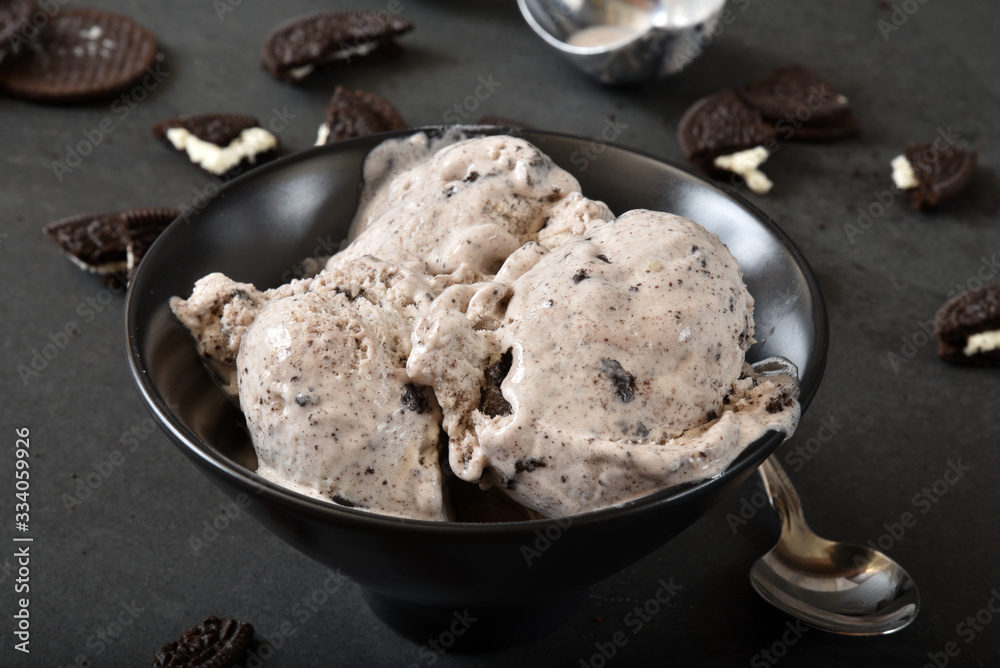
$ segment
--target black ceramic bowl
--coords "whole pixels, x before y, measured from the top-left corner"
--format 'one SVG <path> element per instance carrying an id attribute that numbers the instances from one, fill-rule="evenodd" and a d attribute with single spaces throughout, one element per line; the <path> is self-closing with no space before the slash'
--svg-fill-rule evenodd
<path id="1" fill-rule="evenodd" d="M 288 543 L 330 568 L 338 568 L 361 585 L 373 610 L 400 633 L 421 641 L 448 630 L 458 610 L 478 619 L 461 637 L 469 648 L 505 645 L 540 635 L 562 622 L 586 588 L 645 556 L 684 530 L 751 474 L 783 439 L 773 432 L 752 444 L 720 477 L 650 495 L 635 502 L 558 521 L 542 520 L 498 524 L 440 523 L 385 517 L 305 497 L 262 479 L 253 472 L 256 462 L 240 413 L 218 392 L 196 355 L 194 345 L 167 307 L 172 295 L 188 296 L 196 279 L 216 270 L 263 289 L 285 282 L 302 258 L 329 252 L 346 233 L 358 199 L 363 162 L 370 149 L 391 135 L 378 135 L 313 149 L 262 167 L 227 185 L 205 206 L 178 219 L 158 239 L 140 265 L 128 293 L 125 325 L 130 368 L 139 392 L 160 425 L 190 459 L 227 494 L 248 493 L 253 500 L 248 512 Z M 817 389 L 827 356 L 827 322 L 821 294 L 806 261 L 781 229 L 748 202 L 677 166 L 634 151 L 557 133 L 518 132 L 578 178 L 586 195 L 606 202 L 616 214 L 635 208 L 662 210 L 689 217 L 720 236 L 741 264 L 747 286 L 756 300 L 757 344 L 749 351 L 751 361 L 780 354 L 800 368 L 802 406 L 807 406 Z M 470 134 L 498 134 L 500 129 L 477 128 Z"/>

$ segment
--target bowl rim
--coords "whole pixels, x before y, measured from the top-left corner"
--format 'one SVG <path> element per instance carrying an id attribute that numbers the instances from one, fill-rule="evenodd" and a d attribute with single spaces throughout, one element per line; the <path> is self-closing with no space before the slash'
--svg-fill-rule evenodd
<path id="1" fill-rule="evenodd" d="M 455 536 L 496 536 L 529 533 L 554 525 L 565 527 L 600 523 L 661 505 L 683 504 L 690 497 L 702 494 L 758 467 L 785 439 L 783 433 L 770 431 L 746 446 L 720 475 L 654 491 L 623 503 L 561 518 L 549 518 L 491 523 L 425 520 L 392 516 L 338 505 L 300 493 L 263 478 L 210 447 L 180 422 L 157 390 L 144 367 L 136 314 L 146 277 L 143 271 L 144 261 L 139 264 L 126 292 L 123 328 L 129 373 L 144 404 L 169 438 L 189 456 L 199 459 L 225 480 L 258 496 L 265 496 L 300 514 L 330 519 L 344 525 L 357 525 L 375 529 Z M 801 272 L 813 303 L 814 351 L 805 370 L 799 369 L 800 385 L 799 403 L 803 414 L 816 394 L 826 366 L 829 344 L 829 325 L 825 303 L 815 275 L 807 260 L 786 232 L 764 212 L 726 184 L 712 181 L 676 161 L 612 142 L 604 142 L 610 148 L 651 160 L 679 172 L 743 208 L 775 235 Z M 371 149 L 386 140 L 412 136 L 422 132 L 432 136 L 440 136 L 456 128 L 476 136 L 503 132 L 532 142 L 532 135 L 591 143 L 592 138 L 561 132 L 490 125 L 430 125 L 348 139 L 299 151 L 255 168 L 222 185 L 218 196 L 240 184 L 291 168 L 322 153 L 348 151 L 360 144 L 371 144 Z M 164 238 L 182 226 L 177 223 L 192 220 L 211 208 L 222 197 L 214 196 L 202 207 L 188 210 L 172 222 L 148 249 L 145 257 L 153 256 Z"/>

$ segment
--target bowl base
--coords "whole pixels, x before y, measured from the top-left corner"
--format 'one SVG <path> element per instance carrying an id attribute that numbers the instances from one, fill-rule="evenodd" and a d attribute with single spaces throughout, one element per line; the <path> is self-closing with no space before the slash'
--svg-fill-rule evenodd
<path id="1" fill-rule="evenodd" d="M 549 602 L 524 605 L 477 607 L 441 607 L 424 605 L 391 597 L 363 587 L 363 596 L 372 611 L 397 633 L 411 641 L 422 645 L 421 650 L 433 653 L 457 652 L 462 653 L 492 651 L 531 641 L 549 633 L 563 624 L 578 608 L 585 597 L 585 591 L 563 596 Z"/>

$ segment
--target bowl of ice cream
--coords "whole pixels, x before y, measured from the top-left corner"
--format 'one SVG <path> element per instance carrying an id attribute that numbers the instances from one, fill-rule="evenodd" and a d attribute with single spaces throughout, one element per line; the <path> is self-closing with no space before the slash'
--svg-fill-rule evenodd
<path id="1" fill-rule="evenodd" d="M 487 156 L 464 163 L 452 155 L 435 200 L 471 201 L 465 194 L 484 187 L 491 194 L 469 210 L 511 220 L 511 208 L 544 206 L 545 244 L 523 241 L 540 230 L 500 231 L 475 219 L 460 233 L 430 240 L 451 249 L 421 259 L 426 278 L 404 259 L 387 269 L 395 245 L 416 233 L 390 216 L 381 222 L 394 232 L 338 256 L 323 277 L 288 283 L 303 272 L 303 258 L 334 254 L 348 235 L 362 194 L 365 162 L 390 135 L 360 138 L 300 153 L 236 179 L 199 210 L 189 211 L 162 234 L 141 263 L 127 297 L 126 332 L 130 367 L 141 396 L 165 432 L 212 481 L 230 495 L 249 494 L 248 512 L 292 546 L 359 582 L 373 611 L 402 634 L 421 640 L 450 628 L 459 613 L 475 620 L 460 634 L 467 646 L 499 646 L 539 635 L 563 620 L 585 588 L 648 554 L 688 527 L 755 470 L 785 437 L 775 421 L 792 399 L 763 378 L 752 381 L 733 363 L 781 356 L 798 367 L 798 406 L 807 407 L 818 386 L 826 358 L 827 326 L 821 294 L 806 261 L 785 234 L 757 208 L 682 168 L 625 148 L 609 146 L 595 160 L 581 160 L 588 139 L 526 130 Z M 742 389 L 723 388 L 712 406 L 678 398 L 674 414 L 702 410 L 687 442 L 661 426 L 663 405 L 645 401 L 657 380 L 643 376 L 689 339 L 705 345 L 704 354 L 682 357 L 691 393 L 721 391 L 700 368 L 729 360 Z M 369 325 L 390 354 L 372 389 L 321 364 L 304 368 L 288 350 L 335 345 L 334 332 L 356 332 Z M 235 320 L 207 334 L 202 351 L 211 353 L 212 333 L 240 331 L 243 343 L 222 366 L 204 363 L 186 325 L 222 317 L 223 310 Z M 172 311 L 203 276 L 219 275 L 225 302 L 208 302 L 201 311 Z M 684 322 L 653 288 L 677 290 L 686 279 L 685 298 L 699 313 L 718 312 L 719 326 Z M 691 231 L 671 215 L 642 213 L 605 223 L 587 199 L 565 196 L 574 186 L 617 213 L 638 209 L 684 215 L 709 231 Z M 599 311 L 617 314 L 596 341 L 582 342 L 560 334 Z M 492 190 L 489 160 L 507 155 L 519 189 L 508 200 Z M 661 312 L 654 330 L 673 332 L 667 345 L 644 333 L 640 344 L 613 331 L 640 331 L 653 312 Z M 596 437 L 571 440 L 547 451 L 542 441 L 574 422 Z M 642 254 L 675 234 L 680 255 L 667 263 Z M 566 365 L 584 345 L 595 344 L 589 377 Z M 532 174 L 547 166 L 522 140 L 552 160 L 555 185 Z M 711 281 L 741 272 L 744 285 L 717 290 Z M 366 365 L 374 358 L 367 339 L 350 353 Z M 424 174 L 397 187 L 412 194 L 432 178 Z M 382 398 L 393 404 L 376 422 L 365 422 Z M 471 137 L 501 135 L 499 128 L 467 128 Z M 301 410 L 308 417 L 292 425 L 274 418 Z M 468 365 L 479 385 L 448 374 Z M 740 310 L 754 302 L 752 338 Z M 320 440 L 339 444 L 336 456 L 320 455 Z M 398 442 L 410 444 L 405 456 L 384 456 Z M 571 441 L 588 442 L 574 457 L 556 454 L 576 447 Z M 343 345 L 314 359 L 339 360 Z M 391 333 L 396 321 L 407 322 L 406 337 Z M 273 444 L 291 447 L 293 454 L 280 459 Z M 730 336 L 737 356 L 713 337 Z M 404 476 L 385 471 L 405 460 Z M 533 380 L 547 376 L 564 382 L 552 386 Z M 492 484 L 488 493 L 469 481 Z M 408 143 L 414 133 L 394 135 Z"/>

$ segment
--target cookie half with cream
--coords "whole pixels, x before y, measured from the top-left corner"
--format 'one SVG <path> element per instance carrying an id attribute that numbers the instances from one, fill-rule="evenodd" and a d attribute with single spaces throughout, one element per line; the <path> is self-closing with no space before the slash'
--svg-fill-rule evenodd
<path id="1" fill-rule="evenodd" d="M 948 300 L 937 312 L 934 319 L 935 333 L 939 343 L 938 354 L 943 361 L 955 364 L 979 366 L 1000 366 L 1000 283 L 994 282 L 975 289 L 963 292 Z"/>
<path id="2" fill-rule="evenodd" d="M 778 69 L 762 79 L 735 89 L 738 95 L 749 105 L 760 112 L 766 122 L 774 125 L 779 139 L 803 141 L 831 141 L 856 135 L 861 132 L 861 121 L 854 115 L 847 97 L 837 92 L 830 83 L 821 78 L 816 72 L 804 66 L 796 64 Z"/>
<path id="3" fill-rule="evenodd" d="M 678 129 L 678 140 L 685 157 L 694 165 L 707 174 L 716 175 L 724 171 L 737 174 L 744 178 L 749 188 L 760 195 L 769 192 L 773 184 L 758 167 L 769 157 L 768 145 L 776 145 L 774 128 L 764 120 L 760 112 L 746 104 L 732 89 L 726 89 L 701 99 L 689 108 L 681 118 Z"/>
<path id="4" fill-rule="evenodd" d="M 207 113 L 182 116 L 161 121 L 153 126 L 153 134 L 167 145 L 184 154 L 191 162 L 210 174 L 225 179 L 231 178 L 251 167 L 272 159 L 277 155 L 278 140 L 276 136 L 260 126 L 259 120 L 251 116 L 227 113 Z"/>
<path id="5" fill-rule="evenodd" d="M 921 143 L 908 146 L 903 154 L 892 160 L 892 177 L 896 187 L 906 192 L 912 198 L 915 209 L 925 209 L 935 207 L 956 197 L 969 186 L 976 170 L 976 152 L 945 144 L 941 145 L 939 140 L 935 143 Z"/>
<path id="6" fill-rule="evenodd" d="M 414 28 L 410 22 L 391 16 L 387 11 L 330 11 L 299 17 L 277 27 L 267 37 L 262 47 L 261 62 L 263 69 L 275 77 L 287 83 L 296 85 L 317 69 L 359 60 L 379 60 L 398 56 L 402 49 L 393 39 Z"/>
<path id="7" fill-rule="evenodd" d="M 386 99 L 372 92 L 361 90 L 349 90 L 338 85 L 327 108 L 325 122 L 319 126 L 316 145 L 324 145 L 345 139 L 383 132 L 406 129 L 408 126 L 396 108 Z"/>

